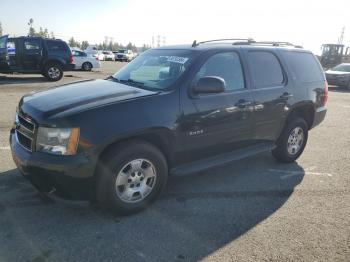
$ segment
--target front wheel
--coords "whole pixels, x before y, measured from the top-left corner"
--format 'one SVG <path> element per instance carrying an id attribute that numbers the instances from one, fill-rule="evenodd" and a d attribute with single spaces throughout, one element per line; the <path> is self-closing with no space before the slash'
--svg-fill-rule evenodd
<path id="1" fill-rule="evenodd" d="M 306 145 L 308 137 L 308 128 L 307 124 L 304 119 L 298 117 L 293 119 L 287 124 L 282 133 L 276 144 L 276 148 L 272 150 L 272 154 L 277 160 L 281 162 L 288 163 L 295 161 L 302 153 Z"/>
<path id="2" fill-rule="evenodd" d="M 63 76 L 63 72 L 62 67 L 58 64 L 50 64 L 46 66 L 44 72 L 45 77 L 50 81 L 59 81 Z"/>
<path id="3" fill-rule="evenodd" d="M 145 208 L 154 201 L 164 188 L 166 184 L 168 173 L 167 163 L 163 154 L 157 148 L 150 144 L 142 141 L 133 141 L 120 145 L 106 153 L 98 165 L 97 182 L 97 200 L 100 206 L 105 209 L 121 215 L 126 215 L 138 212 Z"/>

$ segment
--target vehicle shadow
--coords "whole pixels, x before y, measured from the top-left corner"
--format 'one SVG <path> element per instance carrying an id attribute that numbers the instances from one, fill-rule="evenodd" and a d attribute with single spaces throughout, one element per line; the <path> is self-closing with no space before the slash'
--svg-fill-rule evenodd
<path id="1" fill-rule="evenodd" d="M 25 84 L 44 83 L 52 83 L 44 77 L 39 74 L 35 76 L 17 75 L 5 75 L 7 76 L 0 75 L 0 85 L 9 85 L 14 84 L 12 85 Z M 73 73 L 68 72 L 62 77 L 67 78 L 72 78 L 70 77 L 79 78 L 81 77 L 71 74 Z"/>
<path id="2" fill-rule="evenodd" d="M 57 201 L 53 204 L 41 201 L 36 192 L 14 169 L 0 174 L 0 231 L 3 235 L 0 239 L 0 256 L 3 261 L 34 260 L 48 258 L 55 261 L 86 261 L 85 257 L 92 261 L 194 261 L 204 258 L 240 237 L 280 209 L 293 193 L 295 187 L 304 179 L 304 169 L 296 163 L 286 164 L 277 164 L 269 154 L 263 154 L 258 156 L 200 173 L 181 177 L 170 177 L 167 189 L 161 198 L 145 211 L 129 217 L 117 217 L 103 212 L 99 209 L 84 202 Z M 10 252 L 18 249 L 22 252 Z"/>

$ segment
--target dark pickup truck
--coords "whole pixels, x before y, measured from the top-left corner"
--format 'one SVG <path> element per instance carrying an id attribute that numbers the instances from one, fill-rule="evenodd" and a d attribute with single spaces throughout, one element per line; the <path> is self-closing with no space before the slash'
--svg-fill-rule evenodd
<path id="1" fill-rule="evenodd" d="M 203 42 L 190 45 L 156 48 L 145 52 L 108 79 L 84 81 L 24 96 L 19 103 L 15 122 L 10 135 L 10 142 L 14 161 L 23 175 L 41 192 L 50 192 L 62 197 L 95 200 L 104 208 L 123 214 L 129 214 L 141 210 L 153 201 L 165 187 L 168 174 L 185 174 L 195 172 L 271 150 L 274 157 L 281 162 L 292 162 L 302 154 L 308 138 L 308 131 L 325 119 L 328 88 L 323 71 L 313 53 L 286 43 L 233 40 L 229 43 Z"/>
<path id="2" fill-rule="evenodd" d="M 46 39 L 39 37 L 21 37 L 9 38 L 8 35 L 0 37 L 0 73 L 13 73 L 15 72 L 27 74 L 34 74 L 38 73 L 43 75 L 50 81 L 59 81 L 63 76 L 63 71 L 67 71 L 74 70 L 73 57 L 70 48 L 64 41 L 56 39 Z"/>

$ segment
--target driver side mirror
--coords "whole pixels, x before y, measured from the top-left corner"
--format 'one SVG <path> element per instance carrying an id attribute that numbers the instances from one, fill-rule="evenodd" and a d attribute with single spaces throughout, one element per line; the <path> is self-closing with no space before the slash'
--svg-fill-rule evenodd
<path id="1" fill-rule="evenodd" d="M 197 83 L 193 86 L 192 91 L 196 94 L 210 94 L 221 93 L 225 91 L 226 89 L 226 84 L 224 79 L 220 77 L 212 76 L 205 76 L 207 77 L 200 78 Z"/>

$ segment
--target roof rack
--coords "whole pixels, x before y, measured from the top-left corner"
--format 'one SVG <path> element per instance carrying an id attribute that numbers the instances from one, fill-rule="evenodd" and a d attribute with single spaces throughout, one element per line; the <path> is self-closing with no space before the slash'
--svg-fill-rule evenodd
<path id="1" fill-rule="evenodd" d="M 193 47 L 195 47 L 201 44 L 203 44 L 213 42 L 230 41 L 240 41 L 241 44 L 242 42 L 247 43 L 254 42 L 254 40 L 250 38 L 228 38 L 226 39 L 219 39 L 209 40 L 198 42 L 195 40 L 193 41 L 192 46 Z"/>
<path id="2" fill-rule="evenodd" d="M 265 45 L 278 46 L 276 47 L 281 46 L 290 46 L 298 48 L 302 48 L 303 47 L 299 45 L 295 45 L 289 42 L 273 41 L 257 41 L 259 42 L 255 42 L 252 44 L 261 45 Z"/>
<path id="3" fill-rule="evenodd" d="M 303 47 L 299 45 L 295 45 L 289 42 L 273 41 L 256 41 L 251 38 L 233 38 L 231 39 L 220 39 L 210 40 L 198 42 L 195 39 L 194 42 L 193 40 L 192 47 L 195 47 L 201 44 L 214 42 L 227 41 L 235 41 L 231 44 L 236 45 L 259 45 L 274 46 L 278 47 L 283 46 L 291 46 L 297 48 L 303 48 Z"/>

